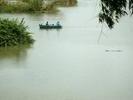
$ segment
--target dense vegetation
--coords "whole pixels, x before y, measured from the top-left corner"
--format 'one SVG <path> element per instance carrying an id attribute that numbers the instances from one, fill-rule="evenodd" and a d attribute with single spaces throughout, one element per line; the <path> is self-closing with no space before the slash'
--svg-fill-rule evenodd
<path id="1" fill-rule="evenodd" d="M 13 12 L 17 13 L 24 12 L 29 12 L 27 13 L 32 12 L 40 12 L 51 11 L 56 10 L 54 6 L 52 5 L 54 4 L 50 4 L 48 5 L 44 4 L 43 0 L 17 0 L 14 2 L 10 2 L 12 1 L 7 2 L 4 0 L 0 0 L 0 12 L 15 13 Z"/>
<path id="2" fill-rule="evenodd" d="M 9 1 L 1 0 L 0 0 L 0 12 L 7 13 L 14 13 L 29 12 L 27 13 L 32 12 L 50 12 L 57 11 L 56 5 L 57 7 L 57 5 L 60 6 L 72 6 L 76 5 L 77 1 L 78 0 L 61 0 L 47 1 L 52 3 L 47 3 L 43 1 L 45 0 L 12 0 L 14 1 L 10 0 Z"/>
<path id="3" fill-rule="evenodd" d="M 57 11 L 56 6 L 56 5 L 63 6 L 72 6 L 76 5 L 77 1 L 78 0 L 54 0 L 51 2 L 52 1 L 47 1 L 51 3 L 47 3 L 43 1 L 45 0 L 12 0 L 14 1 L 10 0 L 8 1 L 4 0 L 0 0 L 0 12 L 15 13 L 13 12 L 17 13 L 24 12 L 29 12 L 27 13 L 32 12 L 50 12 Z"/>
<path id="4" fill-rule="evenodd" d="M 18 22 L 17 18 L 16 20 L 2 19 L 0 17 L 0 47 L 14 46 L 28 44 L 32 44 L 34 40 L 32 38 L 29 32 L 26 31 L 27 29 L 26 25 L 25 27 L 24 24 L 23 18 L 21 22 Z"/>
<path id="5" fill-rule="evenodd" d="M 99 21 L 102 22 L 106 22 L 109 27 L 109 28 L 113 28 L 114 24 L 117 22 L 119 22 L 119 19 L 123 16 L 130 14 L 132 15 L 133 13 L 133 0 L 101 0 L 101 5 L 100 3 L 101 7 L 101 12 L 99 14 Z"/>

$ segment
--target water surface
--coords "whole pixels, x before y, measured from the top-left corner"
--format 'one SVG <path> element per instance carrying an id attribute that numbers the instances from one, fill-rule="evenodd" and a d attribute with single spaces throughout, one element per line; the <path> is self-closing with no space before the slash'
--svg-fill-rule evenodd
<path id="1" fill-rule="evenodd" d="M 23 14 L 1 14 L 0 16 L 6 18 L 19 18 L 17 19 L 25 18 L 26 23 L 25 24 L 29 26 L 29 31 L 34 33 L 33 37 L 36 41 L 32 47 L 25 48 L 21 47 L 15 48 L 0 49 L 0 100 L 133 100 L 133 72 L 132 74 L 133 67 L 133 44 L 133 27 L 133 19 L 129 17 L 123 17 L 118 25 L 117 23 L 113 30 L 109 30 L 104 24 L 103 33 L 99 42 L 98 39 L 101 30 L 101 26 L 98 22 L 98 18 L 96 17 L 98 13 L 97 6 L 97 2 L 90 0 L 79 0 L 79 3 L 77 7 L 64 8 L 60 8 L 60 12 L 56 14 L 43 14 L 39 15 Z M 38 24 L 46 22 L 48 19 L 50 23 L 55 23 L 59 20 L 63 26 L 63 30 L 39 30 Z"/>

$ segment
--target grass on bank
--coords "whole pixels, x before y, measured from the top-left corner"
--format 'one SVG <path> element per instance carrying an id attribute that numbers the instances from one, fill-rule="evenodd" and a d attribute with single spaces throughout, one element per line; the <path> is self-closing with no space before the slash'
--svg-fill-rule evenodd
<path id="1" fill-rule="evenodd" d="M 27 32 L 27 26 L 24 25 L 24 23 L 23 18 L 21 22 L 20 22 L 16 19 L 11 20 L 7 19 L 1 19 L 0 17 L 0 47 L 16 46 L 21 45 L 31 44 L 35 41 L 32 39 L 31 33 Z"/>
<path id="2" fill-rule="evenodd" d="M 50 0 L 49 3 L 44 2 L 44 0 L 15 0 L 15 2 L 10 2 L 13 0 L 6 2 L 8 1 L 2 0 L 0 0 L 0 13 L 26 13 L 26 12 L 30 13 L 39 12 L 43 13 L 48 12 L 46 13 L 51 12 L 57 12 L 58 10 L 57 11 L 57 6 L 65 6 L 63 7 L 75 6 L 77 4 L 77 0 L 56 0 L 51 2 Z"/>
<path id="3" fill-rule="evenodd" d="M 53 3 L 49 4 L 44 4 L 43 0 L 16 0 L 16 2 L 12 3 L 14 2 L 5 2 L 4 0 L 0 0 L 0 12 L 3 13 L 22 13 L 29 12 L 27 13 L 37 12 L 41 12 L 56 11 L 57 10 Z"/>

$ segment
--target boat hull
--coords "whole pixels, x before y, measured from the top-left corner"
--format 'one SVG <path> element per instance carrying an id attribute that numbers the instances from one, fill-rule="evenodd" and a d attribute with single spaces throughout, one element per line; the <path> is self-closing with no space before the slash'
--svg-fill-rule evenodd
<path id="1" fill-rule="evenodd" d="M 56 26 L 54 25 L 50 25 L 52 26 L 48 25 L 45 25 L 39 24 L 39 28 L 42 29 L 61 29 L 63 27 L 60 25 Z"/>

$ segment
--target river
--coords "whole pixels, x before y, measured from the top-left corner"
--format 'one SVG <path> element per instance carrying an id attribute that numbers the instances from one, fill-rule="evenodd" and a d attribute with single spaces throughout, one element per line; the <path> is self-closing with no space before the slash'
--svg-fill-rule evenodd
<path id="1" fill-rule="evenodd" d="M 32 47 L 23 47 L 15 48 L 0 49 L 0 100 L 133 100 L 133 60 L 132 62 L 133 56 L 133 19 L 129 16 L 121 18 L 120 23 L 116 24 L 114 29 L 110 30 L 104 25 L 100 39 L 99 40 L 99 35 L 101 31 L 101 24 L 99 24 L 97 16 L 98 12 L 97 8 L 98 4 L 95 0 L 79 0 L 78 6 L 74 7 L 64 8 L 59 8 L 60 12 L 56 14 L 43 14 L 39 15 L 31 14 L 0 14 L 1 17 L 8 18 L 16 18 L 20 19 L 25 18 L 25 24 L 29 26 L 28 30 L 33 33 L 33 38 L 36 40 Z M 47 22 L 47 20 L 51 23 L 55 23 L 59 20 L 62 25 L 63 25 L 63 29 L 59 30 L 39 30 L 38 24 Z"/>

